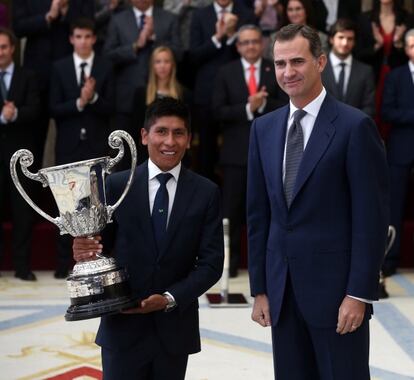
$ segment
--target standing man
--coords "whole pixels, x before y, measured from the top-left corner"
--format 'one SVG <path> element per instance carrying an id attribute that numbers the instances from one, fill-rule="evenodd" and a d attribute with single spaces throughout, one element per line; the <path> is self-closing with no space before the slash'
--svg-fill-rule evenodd
<path id="1" fill-rule="evenodd" d="M 402 221 L 404 217 L 404 209 L 409 179 L 414 162 L 414 113 L 413 109 L 414 89 L 414 29 L 410 29 L 405 36 L 405 52 L 409 59 L 408 63 L 391 71 L 387 77 L 385 82 L 382 108 L 382 118 L 392 126 L 387 146 L 387 157 L 389 168 L 390 179 L 391 211 L 391 223 L 396 229 L 396 237 L 395 242 L 385 258 L 382 270 L 385 276 L 390 276 L 394 274 L 398 266 L 400 256 Z"/>
<path id="2" fill-rule="evenodd" d="M 339 100 L 361 110 L 371 117 L 374 117 L 375 111 L 375 82 L 373 70 L 370 66 L 355 59 L 351 53 L 355 45 L 356 29 L 355 25 L 350 19 L 338 19 L 332 27 L 330 33 L 330 37 L 331 51 L 328 57 L 327 64 L 322 74 L 323 85 L 329 93 Z"/>
<path id="3" fill-rule="evenodd" d="M 256 297 L 251 318 L 262 326 L 272 326 L 272 333 L 276 376 L 278 380 L 350 380 L 369 380 L 369 322 L 372 312 L 371 302 L 377 299 L 379 272 L 384 252 L 388 226 L 388 191 L 387 170 L 384 149 L 374 122 L 367 115 L 356 109 L 337 101 L 326 92 L 322 85 L 321 74 L 326 64 L 326 57 L 322 52 L 318 35 L 311 27 L 300 25 L 287 25 L 275 35 L 274 54 L 276 78 L 280 86 L 290 97 L 290 104 L 255 120 L 252 126 L 248 166 L 247 208 L 249 245 L 249 270 L 252 296 Z"/>
<path id="4" fill-rule="evenodd" d="M 136 168 L 136 180 L 132 185 L 124 201 L 116 211 L 114 215 L 117 226 L 114 253 L 119 264 L 127 268 L 133 293 L 140 301 L 135 309 L 129 310 L 128 313 L 102 317 L 96 341 L 101 346 L 104 378 L 110 380 L 142 379 L 149 380 L 184 380 L 189 354 L 201 351 L 198 320 L 198 298 L 220 279 L 223 262 L 223 236 L 218 187 L 208 180 L 193 173 L 182 166 L 181 161 L 191 139 L 188 109 L 182 102 L 171 98 L 163 98 L 155 101 L 147 107 L 145 126 L 141 131 L 142 142 L 148 146 L 149 160 Z M 73 247 L 75 260 L 85 260 L 102 251 L 98 236 L 96 241 L 76 238 Z M 128 179 L 129 170 L 109 176 L 107 184 L 108 203 L 120 197 Z M 112 248 L 106 234 L 102 242 L 109 253 Z"/>
<path id="5" fill-rule="evenodd" d="M 123 129 L 138 139 L 140 133 L 132 123 L 133 100 L 135 92 L 138 87 L 145 87 L 147 82 L 149 58 L 154 48 L 161 44 L 169 46 L 179 59 L 180 45 L 178 22 L 176 16 L 171 13 L 153 5 L 154 0 L 131 0 L 132 5 L 123 11 L 113 15 L 109 25 L 106 40 L 103 51 L 116 66 L 116 123 L 117 129 Z"/>
<path id="6" fill-rule="evenodd" d="M 89 159 L 106 155 L 108 151 L 107 141 L 110 130 L 109 121 L 114 109 L 114 85 L 111 62 L 106 59 L 96 56 L 93 49 L 96 39 L 93 21 L 86 19 L 79 19 L 71 25 L 70 41 L 73 46 L 73 54 L 55 63 L 53 67 L 50 94 L 50 105 L 51 115 L 56 120 L 57 133 L 55 150 L 57 165 Z M 66 278 L 72 262 L 71 238 L 67 236 L 59 236 L 58 253 L 58 265 L 55 274 L 55 278 Z"/>
<path id="7" fill-rule="evenodd" d="M 13 61 L 13 54 L 15 50 L 16 38 L 10 30 L 0 27 L 0 225 L 3 220 L 4 208 L 6 204 L 6 199 L 10 200 L 12 222 L 13 226 L 12 235 L 12 258 L 15 271 L 15 277 L 28 281 L 35 281 L 37 277 L 30 271 L 30 248 L 34 216 L 31 208 L 16 190 L 10 175 L 10 159 L 14 152 L 23 148 L 33 151 L 35 146 L 36 136 L 36 124 L 32 122 L 38 117 L 40 101 L 36 78 L 33 73 L 24 69 L 17 67 Z M 30 186 L 30 182 L 20 178 L 25 186 Z M 0 258 L 4 252 L 0 252 Z"/>
<path id="8" fill-rule="evenodd" d="M 262 33 L 259 27 L 250 23 L 239 28 L 236 46 L 241 58 L 231 62 L 221 68 L 217 76 L 213 93 L 213 112 L 220 124 L 222 132 L 222 142 L 220 160 L 223 171 L 223 195 L 224 217 L 230 218 L 230 242 L 231 246 L 230 265 L 230 277 L 237 277 L 240 260 L 242 226 L 245 224 L 245 212 L 247 173 L 247 161 L 250 127 L 254 117 L 262 115 L 287 103 L 288 99 L 286 95 L 275 82 L 272 63 L 262 57 L 264 47 Z"/>

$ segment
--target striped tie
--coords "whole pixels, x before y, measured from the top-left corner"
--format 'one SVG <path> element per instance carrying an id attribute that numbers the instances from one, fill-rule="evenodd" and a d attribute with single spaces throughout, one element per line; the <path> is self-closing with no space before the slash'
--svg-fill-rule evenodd
<path id="1" fill-rule="evenodd" d="M 285 168 L 285 177 L 284 184 L 285 198 L 289 209 L 292 199 L 294 187 L 296 180 L 297 174 L 302 157 L 304 148 L 304 143 L 303 132 L 300 120 L 306 115 L 306 111 L 299 109 L 293 113 L 293 123 L 289 129 L 288 134 L 286 147 Z"/>

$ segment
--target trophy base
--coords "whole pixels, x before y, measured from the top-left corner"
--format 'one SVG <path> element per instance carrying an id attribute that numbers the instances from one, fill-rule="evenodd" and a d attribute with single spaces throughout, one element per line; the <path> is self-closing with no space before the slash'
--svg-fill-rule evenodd
<path id="1" fill-rule="evenodd" d="M 65 321 L 76 321 L 90 319 L 112 314 L 115 314 L 138 305 L 138 299 L 132 299 L 129 297 L 120 297 L 116 299 L 104 300 L 92 304 L 82 305 L 71 305 L 67 310 L 65 317 Z"/>

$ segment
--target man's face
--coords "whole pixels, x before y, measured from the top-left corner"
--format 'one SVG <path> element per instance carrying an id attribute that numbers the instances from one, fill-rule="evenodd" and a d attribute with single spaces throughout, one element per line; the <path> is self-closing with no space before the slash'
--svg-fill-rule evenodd
<path id="1" fill-rule="evenodd" d="M 405 47 L 405 52 L 412 63 L 414 63 L 414 36 L 410 36 L 406 38 Z"/>
<path id="2" fill-rule="evenodd" d="M 92 31 L 88 29 L 75 28 L 71 36 L 70 37 L 70 41 L 74 48 L 74 52 L 84 59 L 90 56 L 93 50 L 93 47 L 96 41 L 96 37 Z"/>
<path id="3" fill-rule="evenodd" d="M 231 2 L 232 4 L 232 0 L 215 0 L 218 5 L 223 8 L 225 8 L 230 5 Z"/>
<path id="4" fill-rule="evenodd" d="M 337 32 L 334 36 L 330 38 L 330 42 L 332 46 L 332 50 L 335 55 L 342 59 L 346 58 L 351 54 L 355 44 L 355 34 L 353 30 L 346 30 Z"/>
<path id="5" fill-rule="evenodd" d="M 237 44 L 237 49 L 241 57 L 245 59 L 250 63 L 255 63 L 262 55 L 263 49 L 263 45 L 261 36 L 259 32 L 255 30 L 244 30 L 239 34 Z"/>
<path id="6" fill-rule="evenodd" d="M 185 153 L 186 149 L 190 148 L 191 135 L 186 128 L 184 122 L 181 118 L 174 116 L 165 116 L 157 119 L 155 123 L 150 128 L 147 132 L 143 127 L 141 130 L 142 143 L 147 146 L 150 159 L 163 171 L 168 171 L 175 167 L 182 159 Z"/>
<path id="7" fill-rule="evenodd" d="M 326 64 L 326 57 L 323 53 L 319 58 L 315 58 L 310 51 L 309 41 L 300 35 L 289 41 L 276 41 L 274 45 L 274 56 L 276 79 L 280 87 L 288 94 L 292 101 L 296 106 L 301 108 L 307 104 L 317 96 L 322 89 L 321 77 L 321 73 Z"/>
<path id="8" fill-rule="evenodd" d="M 12 45 L 10 40 L 8 36 L 3 34 L 0 34 L 0 68 L 4 70 L 5 69 L 12 63 L 13 59 L 13 54 L 15 49 Z"/>
<path id="9" fill-rule="evenodd" d="M 131 2 L 132 6 L 133 6 L 142 12 L 144 12 L 153 5 L 153 0 L 131 0 Z"/>

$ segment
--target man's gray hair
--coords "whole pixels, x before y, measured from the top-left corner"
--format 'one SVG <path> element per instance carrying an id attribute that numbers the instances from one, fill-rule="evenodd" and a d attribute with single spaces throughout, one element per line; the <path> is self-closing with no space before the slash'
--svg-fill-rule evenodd
<path id="1" fill-rule="evenodd" d="M 406 46 L 408 42 L 408 40 L 409 37 L 414 37 L 414 28 L 409 30 L 408 30 L 405 35 L 404 39 L 405 43 Z"/>
<path id="2" fill-rule="evenodd" d="M 246 30 L 252 30 L 258 32 L 261 38 L 262 36 L 262 30 L 257 25 L 251 24 L 245 24 L 240 27 L 237 32 L 237 41 L 239 38 L 240 33 Z"/>

